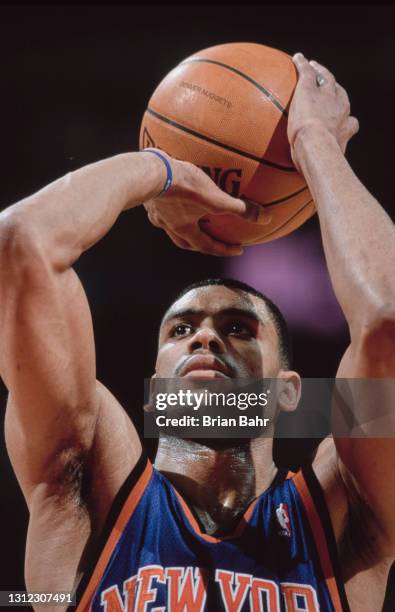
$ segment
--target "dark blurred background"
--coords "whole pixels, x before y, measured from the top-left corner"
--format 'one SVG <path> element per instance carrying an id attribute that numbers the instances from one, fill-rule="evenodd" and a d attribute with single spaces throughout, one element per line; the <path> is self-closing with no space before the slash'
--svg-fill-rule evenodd
<path id="1" fill-rule="evenodd" d="M 299 51 L 329 67 L 351 95 L 352 111 L 360 120 L 361 131 L 349 146 L 348 157 L 356 173 L 389 213 L 393 215 L 393 104 L 395 89 L 395 8 L 388 6 L 248 6 L 217 5 L 150 7 L 134 6 L 0 7 L 1 89 L 1 158 L 0 209 L 8 206 L 60 176 L 83 165 L 122 152 L 138 149 L 139 123 L 151 93 L 163 76 L 185 57 L 208 46 L 228 42 L 259 42 L 292 53 Z M 93 312 L 98 358 L 98 377 L 115 393 L 140 428 L 144 378 L 152 373 L 156 347 L 157 324 L 166 305 L 184 284 L 210 276 L 235 276 L 268 293 L 283 309 L 294 337 L 295 367 L 304 377 L 332 377 L 347 343 L 347 329 L 331 288 L 324 262 L 317 219 L 313 219 L 293 235 L 270 244 L 247 249 L 242 259 L 224 260 L 178 250 L 161 231 L 151 226 L 142 208 L 123 214 L 111 232 L 75 265 L 87 293 Z M 2 433 L 0 449 L 2 499 L 0 517 L 3 555 L 0 590 L 23 589 L 23 559 L 28 516 L 26 508 L 7 457 Z M 295 468 L 312 448 L 310 444 L 288 442 L 275 448 L 278 462 Z M 389 593 L 384 610 L 388 612 L 395 608 L 395 597 Z M 0 405 L 4 410 L 6 395 L 4 387 L 0 387 Z M 151 441 L 147 446 L 150 453 L 155 451 Z"/>

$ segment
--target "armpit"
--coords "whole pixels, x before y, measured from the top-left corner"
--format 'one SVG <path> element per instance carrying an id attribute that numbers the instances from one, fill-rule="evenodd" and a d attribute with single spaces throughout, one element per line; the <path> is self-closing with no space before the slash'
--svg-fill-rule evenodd
<path id="1" fill-rule="evenodd" d="M 382 535 L 380 534 L 375 516 L 368 504 L 361 496 L 353 485 L 350 481 L 347 485 L 348 506 L 341 537 L 338 543 L 339 555 L 344 574 L 344 577 L 346 581 L 359 572 L 370 568 L 376 565 L 382 560 L 382 546 L 381 541 Z"/>
<path id="2" fill-rule="evenodd" d="M 85 449 L 77 447 L 64 443 L 60 448 L 53 459 L 53 465 L 48 471 L 47 486 L 49 495 L 57 500 L 57 504 L 67 505 L 71 502 L 77 506 L 86 507 L 84 491 L 87 489 L 88 471 L 88 463 L 89 459 L 88 454 Z"/>

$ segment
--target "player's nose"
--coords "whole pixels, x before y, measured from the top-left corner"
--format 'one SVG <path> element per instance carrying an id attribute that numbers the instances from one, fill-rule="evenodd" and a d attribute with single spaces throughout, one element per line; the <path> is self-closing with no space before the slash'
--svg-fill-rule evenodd
<path id="1" fill-rule="evenodd" d="M 195 351 L 203 349 L 211 351 L 213 353 L 220 354 L 225 351 L 225 345 L 219 334 L 211 327 L 206 326 L 198 329 L 190 338 L 188 345 L 189 352 L 192 353 Z"/>

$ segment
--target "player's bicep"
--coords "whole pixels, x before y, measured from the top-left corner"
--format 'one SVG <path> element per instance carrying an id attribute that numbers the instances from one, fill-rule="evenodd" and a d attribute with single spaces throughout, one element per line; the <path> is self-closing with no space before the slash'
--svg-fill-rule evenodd
<path id="1" fill-rule="evenodd" d="M 9 398 L 6 416 L 6 441 L 18 478 L 26 487 L 43 479 L 57 478 L 56 473 L 73 453 L 81 456 L 92 442 L 98 406 L 95 384 L 95 359 L 92 323 L 86 296 L 78 277 L 72 269 L 60 272 L 53 269 L 40 250 L 34 246 L 20 257 L 6 259 L 1 262 L 8 267 L 0 273 L 0 332 L 1 342 L 0 373 L 9 392 Z M 23 446 L 23 453 L 20 452 L 19 446 Z M 23 455 L 23 462 L 17 459 Z"/>
<path id="2" fill-rule="evenodd" d="M 395 507 L 395 446 L 393 436 L 395 429 L 395 415 L 393 409 L 393 398 L 392 381 L 378 376 L 382 373 L 382 363 L 373 363 L 366 352 L 350 346 L 346 352 L 339 367 L 337 384 L 338 398 L 334 397 L 333 409 L 334 437 L 339 459 L 339 465 L 345 484 L 354 500 L 359 496 L 363 502 L 367 504 L 376 520 L 378 537 L 386 554 L 395 555 L 395 516 L 393 508 Z"/>

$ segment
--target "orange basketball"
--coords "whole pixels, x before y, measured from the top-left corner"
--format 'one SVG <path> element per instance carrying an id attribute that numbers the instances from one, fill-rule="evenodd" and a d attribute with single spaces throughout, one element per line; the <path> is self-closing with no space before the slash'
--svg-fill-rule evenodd
<path id="1" fill-rule="evenodd" d="M 287 135 L 287 113 L 297 79 L 296 70 L 290 56 L 278 50 L 252 43 L 230 43 L 205 49 L 185 59 L 164 78 L 153 93 L 142 121 L 140 136 L 140 148 L 157 147 L 178 159 L 189 161 L 199 166 L 224 190 L 234 196 L 249 199 L 266 209 L 265 224 L 242 220 L 232 215 L 208 215 L 201 220 L 208 233 L 227 242 L 248 245 L 272 240 L 290 233 L 315 213 L 315 207 L 305 182 L 292 163 Z"/>

